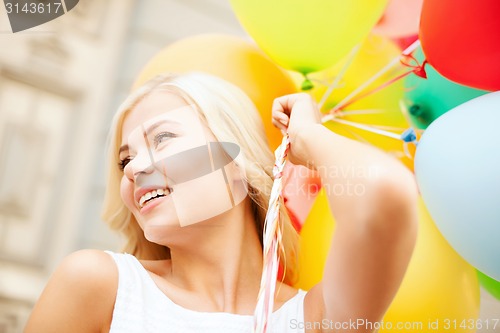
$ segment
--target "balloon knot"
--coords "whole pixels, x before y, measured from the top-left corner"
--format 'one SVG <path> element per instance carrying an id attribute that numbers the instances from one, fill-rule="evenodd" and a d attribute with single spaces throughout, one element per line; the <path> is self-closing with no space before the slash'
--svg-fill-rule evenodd
<path id="1" fill-rule="evenodd" d="M 413 128 L 410 128 L 406 130 L 401 134 L 401 140 L 407 143 L 411 143 L 416 141 L 417 137 L 416 138 L 416 134 Z"/>
<path id="2" fill-rule="evenodd" d="M 422 108 L 417 104 L 413 104 L 415 105 L 411 105 L 408 110 L 411 115 L 418 117 L 422 116 L 424 112 Z"/>
<path id="3" fill-rule="evenodd" d="M 400 62 L 405 66 L 411 68 L 411 72 L 422 78 L 427 79 L 427 74 L 425 70 L 425 65 L 427 64 L 427 60 L 424 60 L 421 65 L 416 58 L 412 55 L 411 54 L 407 55 L 402 55 L 400 59 Z"/>
<path id="4" fill-rule="evenodd" d="M 314 86 L 310 79 L 309 79 L 306 77 L 302 83 L 301 88 L 302 91 L 306 91 L 310 90 L 315 87 Z"/>
<path id="5" fill-rule="evenodd" d="M 425 68 L 426 63 L 427 65 L 427 60 L 423 60 L 425 61 L 419 66 L 418 66 L 414 69 L 414 73 L 418 76 L 422 78 L 427 79 L 427 74 Z"/>

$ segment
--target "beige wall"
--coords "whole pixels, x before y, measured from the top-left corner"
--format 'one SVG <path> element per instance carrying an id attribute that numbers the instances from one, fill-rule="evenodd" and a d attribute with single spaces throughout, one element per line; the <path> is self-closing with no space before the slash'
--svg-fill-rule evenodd
<path id="1" fill-rule="evenodd" d="M 218 32 L 245 36 L 226 1 L 124 0 L 82 0 L 73 10 L 53 21 L 26 31 L 12 34 L 5 11 L 0 13 L 0 333 L 20 332 L 31 309 L 52 272 L 62 257 L 75 250 L 82 248 L 119 249 L 118 235 L 111 233 L 99 218 L 104 186 L 104 146 L 111 116 L 127 92 L 138 71 L 153 54 L 171 42 L 187 36 L 207 32 Z"/>
<path id="2" fill-rule="evenodd" d="M 134 4 L 131 0 L 114 0 L 106 1 L 84 0 L 71 12 L 51 22 L 24 32 L 11 34 L 5 12 L 0 15 L 0 132 L 0 230 L 0 332 L 20 332 L 33 304 L 38 297 L 50 274 L 61 258 L 78 247 L 85 207 L 88 200 L 96 151 L 101 144 L 101 129 L 107 118 L 107 110 L 112 100 L 117 67 L 116 60 L 120 58 Z M 117 241 L 108 237 L 110 245 Z"/>

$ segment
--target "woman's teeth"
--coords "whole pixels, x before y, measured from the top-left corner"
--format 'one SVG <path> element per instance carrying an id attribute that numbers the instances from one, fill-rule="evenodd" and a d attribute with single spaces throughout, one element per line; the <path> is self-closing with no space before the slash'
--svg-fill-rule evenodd
<path id="1" fill-rule="evenodd" d="M 148 192 L 141 197 L 139 201 L 139 205 L 141 208 L 150 201 L 158 197 L 162 197 L 167 195 L 171 193 L 171 190 L 167 188 L 168 189 L 159 189 Z"/>

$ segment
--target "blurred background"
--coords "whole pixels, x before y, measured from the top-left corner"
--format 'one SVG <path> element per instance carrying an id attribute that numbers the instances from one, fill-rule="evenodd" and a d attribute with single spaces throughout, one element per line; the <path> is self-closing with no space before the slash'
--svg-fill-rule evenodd
<path id="1" fill-rule="evenodd" d="M 119 250 L 121 240 L 100 220 L 100 210 L 104 192 L 105 143 L 112 116 L 129 91 L 141 68 L 161 49 L 173 42 L 189 36 L 208 32 L 228 34 L 250 39 L 239 23 L 228 1 L 222 0 L 105 0 L 84 0 L 64 16 L 26 31 L 12 34 L 5 10 L 0 9 L 0 333 L 20 333 L 32 308 L 53 270 L 64 256 L 78 249 L 89 248 Z M 482 289 L 480 318 L 500 318 L 500 303 Z M 483 332 L 500 332 L 499 328 Z"/>
<path id="2" fill-rule="evenodd" d="M 77 249 L 88 248 L 119 250 L 121 240 L 100 220 L 100 211 L 104 190 L 105 143 L 112 116 L 129 91 L 138 72 L 155 53 L 170 43 L 187 36 L 208 32 L 215 32 L 245 36 L 227 1 L 209 0 L 151 0 L 145 1 L 123 0 L 84 0 L 65 15 L 35 28 L 13 34 L 3 5 L 0 12 L 0 333 L 20 333 L 28 315 L 53 270 L 64 256 Z"/>

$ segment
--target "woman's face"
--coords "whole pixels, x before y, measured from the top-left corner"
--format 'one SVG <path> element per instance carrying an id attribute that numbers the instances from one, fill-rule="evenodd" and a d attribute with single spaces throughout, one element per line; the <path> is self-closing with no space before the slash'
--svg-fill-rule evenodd
<path id="1" fill-rule="evenodd" d="M 159 241 L 170 228 L 189 225 L 215 217 L 231 209 L 245 198 L 247 192 L 241 171 L 233 161 L 239 153 L 239 148 L 235 143 L 217 142 L 210 130 L 202 123 L 194 106 L 188 104 L 176 94 L 164 91 L 156 91 L 145 97 L 125 118 L 122 129 L 122 140 L 119 156 L 123 174 L 121 185 L 121 196 L 125 204 L 133 214 L 144 231 L 146 238 L 152 241 Z"/>

